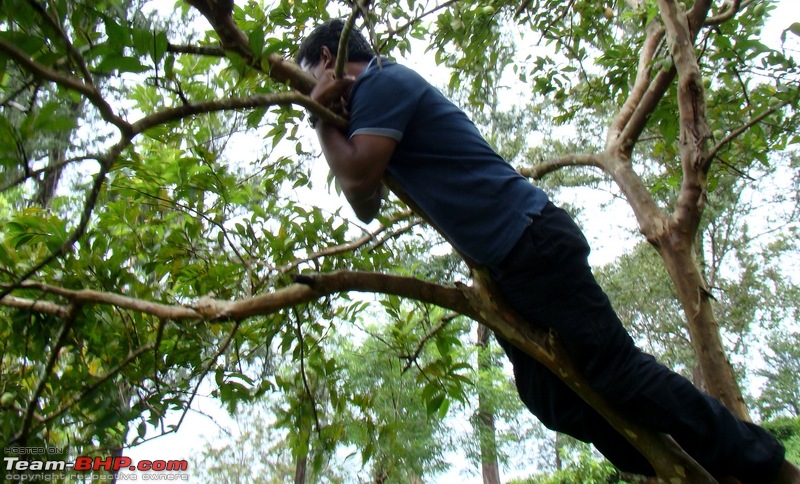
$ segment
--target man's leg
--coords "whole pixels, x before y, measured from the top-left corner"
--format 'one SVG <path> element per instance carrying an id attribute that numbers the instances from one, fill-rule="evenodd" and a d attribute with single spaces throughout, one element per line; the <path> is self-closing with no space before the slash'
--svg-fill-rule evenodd
<path id="1" fill-rule="evenodd" d="M 592 443 L 613 464 L 622 471 L 653 477 L 655 473 L 648 461 L 598 413 L 541 363 L 511 345 L 501 338 L 496 338 L 505 351 L 513 365 L 515 380 L 521 399 L 526 406 L 547 428 L 567 434 L 581 441 Z"/>
<path id="2" fill-rule="evenodd" d="M 587 261 L 589 247 L 579 229 L 564 211 L 548 203 L 541 216 L 537 217 L 504 263 L 493 270 L 495 281 L 508 303 L 533 324 L 555 329 L 575 365 L 602 396 L 631 419 L 654 430 L 670 434 L 689 454 L 714 475 L 732 474 L 744 482 L 765 482 L 778 471 L 783 460 L 783 449 L 774 438 L 758 427 L 739 421 L 716 400 L 697 390 L 689 381 L 659 364 L 650 356 L 636 348 L 592 274 Z M 538 401 L 539 395 L 521 389 L 520 396 Z M 608 446 L 594 440 L 599 449 Z M 552 408 L 553 415 L 558 415 L 558 408 Z M 532 385 L 524 380 L 517 385 Z"/>

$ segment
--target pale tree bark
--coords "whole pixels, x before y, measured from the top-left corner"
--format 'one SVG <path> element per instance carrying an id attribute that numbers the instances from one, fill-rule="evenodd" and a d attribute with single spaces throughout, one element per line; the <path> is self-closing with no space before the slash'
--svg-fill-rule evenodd
<path id="1" fill-rule="evenodd" d="M 673 282 L 687 322 L 693 347 L 697 356 L 699 378 L 706 391 L 717 398 L 740 419 L 751 420 L 720 336 L 719 324 L 714 313 L 710 291 L 695 257 L 696 249 L 695 242 L 707 195 L 707 176 L 716 148 L 708 150 L 710 131 L 706 120 L 704 90 L 695 52 L 694 43 L 706 20 L 710 5 L 709 0 L 698 0 L 687 13 L 677 0 L 658 0 L 660 17 L 647 26 L 636 78 L 628 97 L 609 126 L 604 153 L 572 155 L 542 163 L 522 172 L 535 179 L 562 168 L 572 166 L 589 166 L 599 168 L 609 175 L 621 190 L 635 215 L 641 232 L 651 245 L 658 251 Z M 677 202 L 670 214 L 659 207 L 635 170 L 632 161 L 632 152 L 652 113 L 677 77 L 677 98 L 680 120 L 680 158 L 683 178 Z M 659 45 L 664 39 L 667 43 L 674 65 L 668 68 L 653 68 Z M 738 8 L 735 4 L 729 10 L 709 21 L 715 24 L 732 18 Z M 747 122 L 735 133 L 739 134 L 775 110 L 771 108 Z"/>

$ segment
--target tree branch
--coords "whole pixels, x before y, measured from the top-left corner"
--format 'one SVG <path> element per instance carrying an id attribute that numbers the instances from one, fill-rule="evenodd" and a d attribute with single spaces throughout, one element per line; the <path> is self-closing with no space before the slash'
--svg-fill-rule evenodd
<path id="1" fill-rule="evenodd" d="M 190 5 L 197 9 L 206 19 L 220 38 L 223 49 L 232 51 L 244 58 L 248 65 L 254 69 L 261 70 L 261 58 L 256 58 L 251 51 L 247 36 L 238 28 L 232 17 L 233 1 L 207 0 L 184 0 Z M 317 81 L 294 63 L 286 60 L 275 54 L 271 54 L 264 58 L 269 67 L 268 72 L 269 76 L 281 83 L 287 83 L 293 88 L 306 95 L 310 93 Z"/>
<path id="2" fill-rule="evenodd" d="M 232 301 L 222 301 L 209 298 L 201 298 L 191 307 L 153 302 L 112 293 L 85 289 L 75 290 L 39 283 L 25 282 L 16 286 L 28 290 L 33 290 L 65 298 L 72 304 L 91 305 L 107 305 L 151 315 L 159 318 L 180 321 L 221 320 L 240 320 L 258 315 L 272 314 L 278 310 L 314 300 L 334 293 L 352 291 L 391 294 L 438 305 L 470 316 L 474 315 L 459 289 L 432 283 L 413 278 L 369 272 L 340 271 L 326 274 L 296 275 L 297 283 L 255 297 Z M 30 300 L 26 305 L 17 301 L 27 301 L 6 297 L 0 300 L 0 305 L 16 307 L 32 310 L 36 302 Z M 53 303 L 35 305 L 38 310 L 51 314 L 58 313 L 64 308 Z M 2 285 L 8 289 L 15 286 Z"/>
<path id="3" fill-rule="evenodd" d="M 304 341 L 299 314 L 295 311 L 296 324 L 295 328 L 298 340 L 300 351 L 300 369 L 303 386 L 307 396 L 310 400 L 313 415 L 315 422 L 315 428 L 319 436 L 321 433 L 321 426 L 319 416 L 317 410 L 317 404 L 316 399 L 309 384 L 306 371 L 305 360 L 305 348 Z"/>
<path id="4" fill-rule="evenodd" d="M 403 32 L 424 18 L 440 10 L 448 7 L 456 3 L 461 0 L 449 0 L 428 11 L 424 12 L 398 28 L 389 30 L 387 39 L 379 46 L 378 50 L 381 50 L 385 46 L 389 39 L 395 35 Z"/>
<path id="5" fill-rule="evenodd" d="M 681 226 L 684 233 L 694 234 L 699 223 L 706 186 L 706 177 L 709 166 L 705 161 L 707 160 L 707 141 L 711 136 L 706 118 L 704 90 L 694 49 L 694 34 L 690 27 L 691 23 L 702 25 L 700 18 L 704 19 L 708 8 L 708 0 L 698 0 L 691 11 L 685 16 L 675 0 L 658 0 L 658 5 L 666 30 L 675 67 L 678 73 L 678 102 L 680 121 L 680 153 L 683 170 L 683 180 L 673 220 L 674 226 Z"/>
<path id="6" fill-rule="evenodd" d="M 66 254 L 84 234 L 101 192 L 106 176 L 111 169 L 115 160 L 120 154 L 131 142 L 131 138 L 122 138 L 109 152 L 106 158 L 101 161 L 100 171 L 96 174 L 90 191 L 85 202 L 82 214 L 77 226 L 67 240 L 57 249 L 35 264 L 21 276 L 17 278 L 16 282 L 0 291 L 0 302 L 17 286 L 18 287 L 44 267 L 56 259 Z"/>
<path id="7" fill-rule="evenodd" d="M 670 438 L 629 421 L 609 404 L 572 365 L 556 334 L 542 329 L 535 329 L 499 298 L 487 273 L 483 270 L 473 270 L 473 278 L 475 282 L 473 289 L 465 288 L 465 295 L 481 317 L 478 322 L 488 327 L 515 346 L 529 354 L 549 369 L 599 413 L 625 438 L 643 454 L 653 467 L 659 478 L 667 482 L 684 483 L 717 483 L 714 479 Z"/>
<path id="8" fill-rule="evenodd" d="M 69 307 L 60 305 L 46 301 L 26 299 L 7 295 L 0 299 L 0 306 L 10 307 L 24 310 L 36 313 L 48 314 L 62 318 L 66 318 L 69 314 Z"/>
<path id="9" fill-rule="evenodd" d="M 419 355 L 428 341 L 432 338 L 450 322 L 460 315 L 458 314 L 446 316 L 420 340 L 417 345 L 414 352 L 411 355 L 403 356 L 407 361 L 402 370 L 403 374 L 413 365 L 417 362 Z"/>
<path id="10" fill-rule="evenodd" d="M 276 268 L 276 272 L 285 273 L 298 267 L 300 264 L 323 257 L 331 256 L 343 253 L 355 251 L 372 241 L 398 221 L 406 219 L 412 215 L 410 209 L 397 214 L 389 219 L 387 224 L 383 224 L 373 231 L 353 241 L 340 245 L 326 248 L 312 253 L 305 257 L 297 259 L 283 266 Z"/>
<path id="11" fill-rule="evenodd" d="M 145 116 L 131 125 L 132 133 L 139 134 L 150 128 L 195 115 L 228 110 L 250 109 L 283 104 L 296 104 L 304 107 L 326 121 L 340 128 L 346 128 L 347 121 L 307 96 L 296 92 L 282 92 L 284 93 L 263 94 L 253 95 L 241 98 L 230 98 L 204 101 L 168 108 Z"/>
<path id="12" fill-rule="evenodd" d="M 646 27 L 646 37 L 640 53 L 636 79 L 628 97 L 610 127 L 607 135 L 606 150 L 612 149 L 612 143 L 618 147 L 624 145 L 626 149 L 621 151 L 627 159 L 630 159 L 630 152 L 643 129 L 643 125 L 633 131 L 629 131 L 626 135 L 636 134 L 636 139 L 631 139 L 624 137 L 620 137 L 625 127 L 629 125 L 630 121 L 648 90 L 652 79 L 651 73 L 653 68 L 652 63 L 664 37 L 664 28 L 654 20 Z"/>
<path id="13" fill-rule="evenodd" d="M 475 279 L 477 285 L 473 288 L 462 285 L 447 287 L 407 277 L 361 272 L 344 272 L 296 276 L 297 283 L 271 293 L 248 299 L 231 302 L 207 300 L 199 301 L 195 310 L 179 306 L 166 307 L 157 303 L 150 303 L 114 294 L 83 290 L 77 291 L 41 284 L 25 283 L 26 289 L 34 289 L 68 298 L 74 304 L 114 304 L 123 309 L 135 309 L 145 313 L 159 315 L 164 308 L 175 312 L 169 313 L 187 320 L 207 319 L 234 320 L 236 324 L 212 362 L 223 352 L 232 339 L 240 321 L 251 316 L 269 314 L 283 308 L 317 299 L 336 292 L 353 291 L 392 294 L 437 305 L 467 316 L 489 327 L 501 336 L 547 365 L 602 414 L 650 460 L 663 479 L 682 473 L 689 478 L 689 482 L 711 482 L 700 478 L 702 470 L 693 469 L 686 455 L 675 449 L 674 444 L 663 437 L 629 423 L 614 413 L 569 364 L 568 359 L 553 336 L 541 330 L 535 330 L 503 305 L 491 291 L 483 288 L 491 287 L 487 279 L 477 271 Z M 682 463 L 678 468 L 673 467 L 674 459 Z M 666 444 L 668 451 L 668 457 L 663 454 Z"/>
<path id="14" fill-rule="evenodd" d="M 103 119 L 117 127 L 125 136 L 130 133 L 131 126 L 115 113 L 113 109 L 102 96 L 95 86 L 86 84 L 79 79 L 51 69 L 38 63 L 21 50 L 0 38 L 0 51 L 6 54 L 22 68 L 30 72 L 35 77 L 53 82 L 64 88 L 78 92 L 88 99 L 99 111 Z"/>
<path id="15" fill-rule="evenodd" d="M 51 164 L 39 169 L 28 172 L 12 180 L 10 180 L 0 185 L 0 192 L 8 190 L 23 183 L 27 180 L 38 176 L 44 174 L 59 170 L 69 164 L 83 161 L 92 160 L 98 161 L 102 159 L 100 155 L 87 155 L 85 156 L 75 157 Z"/>
<path id="16" fill-rule="evenodd" d="M 196 45 L 192 44 L 186 45 L 181 45 L 170 43 L 168 43 L 167 51 L 171 53 L 196 55 L 214 57 L 225 57 L 225 51 L 222 46 L 202 45 Z"/>
<path id="17" fill-rule="evenodd" d="M 704 165 L 710 165 L 717 154 L 723 147 L 770 115 L 788 105 L 792 104 L 792 102 L 787 100 L 780 103 L 769 108 L 758 115 L 752 118 L 743 125 L 731 132 L 710 149 L 702 163 Z"/>
<path id="18" fill-rule="evenodd" d="M 531 167 L 523 167 L 517 170 L 523 176 L 538 180 L 549 174 L 566 167 L 575 167 L 579 166 L 594 167 L 598 168 L 602 170 L 605 168 L 602 155 L 596 154 L 572 154 L 538 163 Z"/>
<path id="19" fill-rule="evenodd" d="M 69 58 L 75 63 L 83 76 L 83 82 L 94 87 L 94 81 L 83 57 L 75 48 L 63 29 L 62 25 L 48 13 L 45 7 L 36 0 L 28 0 L 29 5 L 31 5 L 58 35 L 60 39 L 65 45 Z"/>
<path id="20" fill-rule="evenodd" d="M 188 402 L 186 403 L 184 411 L 174 429 L 175 433 L 179 429 L 186 415 L 187 414 L 203 380 L 215 364 L 218 358 L 225 352 L 232 341 L 240 326 L 242 320 L 236 320 L 226 338 L 218 349 L 209 361 L 205 368 L 202 372 L 195 386 L 194 387 Z"/>
<path id="21" fill-rule="evenodd" d="M 619 151 L 626 154 L 629 157 L 637 141 L 646 127 L 648 118 L 665 94 L 669 86 L 675 78 L 677 71 L 673 65 L 669 70 L 660 70 L 650 84 L 646 91 L 642 96 L 640 101 L 636 106 L 627 123 L 619 136 Z"/>
<path id="22" fill-rule="evenodd" d="M 52 413 L 39 419 L 39 423 L 44 425 L 58 417 L 85 398 L 118 373 L 125 367 L 141 355 L 155 348 L 157 343 L 149 343 L 129 353 L 127 357 L 108 371 L 107 373 L 90 385 L 87 385 L 78 395 L 74 397 L 68 402 L 61 405 Z"/>

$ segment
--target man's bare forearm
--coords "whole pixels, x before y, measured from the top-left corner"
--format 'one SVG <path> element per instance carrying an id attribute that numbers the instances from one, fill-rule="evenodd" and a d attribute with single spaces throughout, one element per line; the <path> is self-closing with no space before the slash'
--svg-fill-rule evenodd
<path id="1" fill-rule="evenodd" d="M 350 142 L 340 130 L 321 121 L 316 125 L 316 131 L 326 160 L 349 203 L 360 220 L 367 222 L 371 221 L 377 213 L 381 204 L 381 183 L 369 169 L 367 162 L 354 144 Z"/>

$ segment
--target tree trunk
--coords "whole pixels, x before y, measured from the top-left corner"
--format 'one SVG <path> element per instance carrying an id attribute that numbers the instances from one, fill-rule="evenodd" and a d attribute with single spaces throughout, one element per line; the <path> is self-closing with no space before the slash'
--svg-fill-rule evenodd
<path id="1" fill-rule="evenodd" d="M 477 429 L 479 437 L 481 453 L 481 464 L 483 484 L 500 484 L 495 421 L 494 413 L 488 403 L 484 392 L 479 386 L 478 391 L 478 400 Z M 489 334 L 489 329 L 479 323 L 477 333 L 477 341 L 478 353 L 477 364 L 479 373 L 494 364 L 488 352 Z"/>
<path id="2" fill-rule="evenodd" d="M 555 471 L 560 471 L 563 469 L 563 465 L 561 457 L 561 449 L 563 445 L 563 438 L 561 432 L 556 432 L 554 440 L 554 463 Z"/>
<path id="3" fill-rule="evenodd" d="M 297 457 L 295 468 L 294 484 L 305 484 L 306 480 L 307 462 L 307 453 Z"/>
<path id="4" fill-rule="evenodd" d="M 751 421 L 750 416 L 731 365 L 726 355 L 720 334 L 718 325 L 711 303 L 711 295 L 689 249 L 662 244 L 659 250 L 669 274 L 674 283 L 688 323 L 692 344 L 696 352 L 701 380 L 707 392 L 720 400 L 735 415 L 742 420 Z"/>
<path id="5" fill-rule="evenodd" d="M 52 145 L 48 151 L 48 167 L 51 170 L 42 174 L 42 178 L 38 182 L 38 186 L 35 199 L 37 204 L 44 208 L 49 208 L 58 186 L 63 170 L 63 165 L 67 158 L 67 153 L 72 135 L 72 131 L 63 131 L 55 134 L 50 142 Z M 71 102 L 66 105 L 72 118 L 78 118 L 81 111 L 81 103 L 75 102 Z"/>

